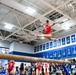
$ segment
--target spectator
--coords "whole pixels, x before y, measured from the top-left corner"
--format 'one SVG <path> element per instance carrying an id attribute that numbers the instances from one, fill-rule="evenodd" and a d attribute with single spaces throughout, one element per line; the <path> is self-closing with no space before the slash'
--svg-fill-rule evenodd
<path id="1" fill-rule="evenodd" d="M 24 65 L 25 64 L 21 63 L 20 68 L 20 75 L 24 75 L 25 74 Z"/>

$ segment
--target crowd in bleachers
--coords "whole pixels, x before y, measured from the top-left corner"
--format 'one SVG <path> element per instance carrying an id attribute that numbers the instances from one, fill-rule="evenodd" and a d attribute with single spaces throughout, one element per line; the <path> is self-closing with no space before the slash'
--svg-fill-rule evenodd
<path id="1" fill-rule="evenodd" d="M 6 65 L 9 66 L 5 68 L 6 67 L 2 67 L 0 64 L 0 75 L 76 75 L 76 62 L 73 58 L 74 64 L 70 65 L 71 64 L 67 64 L 63 63 L 65 64 L 50 63 L 39 63 L 41 62 L 34 63 L 30 63 L 32 64 L 27 66 L 25 63 L 22 63 L 18 66 L 14 67 L 15 62 L 13 63 L 12 68 L 7 68 L 10 67 L 9 63 L 10 63 L 10 62 Z"/>

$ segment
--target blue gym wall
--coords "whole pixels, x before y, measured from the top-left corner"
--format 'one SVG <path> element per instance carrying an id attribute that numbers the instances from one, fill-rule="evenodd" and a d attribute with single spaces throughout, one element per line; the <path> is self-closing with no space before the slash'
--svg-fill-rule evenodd
<path id="1" fill-rule="evenodd" d="M 66 36 L 58 39 L 58 41 L 54 40 L 56 41 L 52 41 L 46 42 L 42 44 L 38 45 L 33 48 L 32 46 L 28 45 L 27 46 L 22 44 L 20 44 L 16 42 L 14 43 L 15 44 L 10 47 L 12 48 L 11 51 L 12 49 L 14 50 L 9 53 L 11 54 L 25 56 L 31 56 L 36 57 L 47 58 L 54 59 L 69 58 L 76 57 L 76 34 L 72 34 L 67 36 Z"/>
<path id="2" fill-rule="evenodd" d="M 51 41 L 38 45 L 34 47 L 35 56 L 38 57 L 46 58 L 55 59 L 68 58 L 76 57 L 76 34 L 71 34 L 73 35 L 69 35 L 62 38 L 59 38 L 58 41 L 54 40 L 56 41 Z"/>
<path id="3" fill-rule="evenodd" d="M 22 44 L 15 42 L 14 42 L 10 44 L 6 42 L 7 43 L 3 42 L 5 43 L 2 42 L 2 45 L 0 41 L 0 48 L 1 46 L 0 50 L 0 52 L 3 47 L 6 48 L 8 48 L 8 50 L 10 46 L 10 52 L 9 53 L 11 54 L 25 56 L 39 57 L 43 58 L 58 59 L 65 58 L 69 58 L 76 57 L 76 34 L 70 34 L 72 35 L 68 35 L 64 37 L 58 39 L 58 41 L 54 40 L 56 41 L 52 41 L 46 42 L 45 43 L 35 46 L 35 47 L 30 45 Z"/>

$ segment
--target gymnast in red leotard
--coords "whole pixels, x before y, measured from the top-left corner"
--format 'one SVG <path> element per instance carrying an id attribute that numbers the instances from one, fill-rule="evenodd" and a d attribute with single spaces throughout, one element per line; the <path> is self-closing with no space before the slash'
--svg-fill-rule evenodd
<path id="1" fill-rule="evenodd" d="M 35 34 L 35 36 L 39 37 L 43 37 L 48 39 L 51 40 L 58 40 L 56 38 L 52 38 L 51 31 L 52 26 L 55 26 L 53 25 L 58 24 L 62 22 L 53 23 L 52 25 L 49 25 L 49 20 L 47 20 L 45 25 L 44 28 L 44 33 L 46 34 Z"/>
<path id="2" fill-rule="evenodd" d="M 38 61 L 36 64 L 36 75 L 40 75 L 41 65 L 40 61 L 39 63 Z"/>
<path id="3" fill-rule="evenodd" d="M 7 74 L 7 75 L 11 74 L 14 75 L 15 74 L 14 69 L 15 62 L 12 60 L 9 62 L 8 63 Z"/>

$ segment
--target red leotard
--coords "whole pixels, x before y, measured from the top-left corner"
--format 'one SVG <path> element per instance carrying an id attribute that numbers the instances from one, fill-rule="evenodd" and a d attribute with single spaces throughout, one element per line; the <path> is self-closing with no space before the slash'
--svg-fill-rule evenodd
<path id="1" fill-rule="evenodd" d="M 15 63 L 13 62 L 9 62 L 8 65 L 8 72 L 10 73 L 11 72 L 13 68 Z"/>
<path id="2" fill-rule="evenodd" d="M 41 68 L 40 62 L 38 62 L 36 63 L 36 67 L 40 72 L 40 66 Z"/>
<path id="3" fill-rule="evenodd" d="M 51 28 L 51 26 L 50 25 L 46 25 L 44 28 L 45 35 L 46 34 L 50 34 Z"/>

